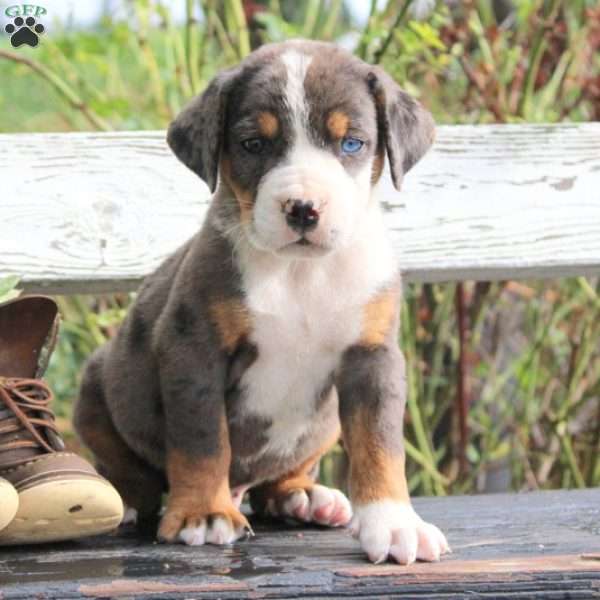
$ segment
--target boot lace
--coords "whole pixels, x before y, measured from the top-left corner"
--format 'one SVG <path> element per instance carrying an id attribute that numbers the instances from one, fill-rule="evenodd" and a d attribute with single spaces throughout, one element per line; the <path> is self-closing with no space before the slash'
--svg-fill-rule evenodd
<path id="1" fill-rule="evenodd" d="M 58 437 L 58 432 L 54 420 L 54 415 L 49 405 L 53 399 L 53 395 L 50 389 L 43 381 L 35 379 L 13 378 L 0 378 L 0 452 L 20 448 L 41 448 L 48 452 L 55 452 L 54 448 L 46 440 Z M 8 418 L 4 417 L 3 413 L 8 413 Z M 3 405 L 8 410 L 3 410 Z M 8 436 L 8 441 L 3 441 Z"/>

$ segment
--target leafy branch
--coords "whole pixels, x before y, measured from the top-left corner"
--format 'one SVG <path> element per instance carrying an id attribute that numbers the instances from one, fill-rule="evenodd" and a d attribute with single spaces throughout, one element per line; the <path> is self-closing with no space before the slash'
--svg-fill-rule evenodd
<path id="1" fill-rule="evenodd" d="M 33 59 L 4 50 L 0 50 L 0 57 L 17 63 L 24 64 L 51 84 L 54 88 L 72 107 L 80 112 L 97 130 L 106 131 L 110 131 L 113 129 L 108 122 L 103 119 L 91 109 L 71 87 L 59 76 L 41 63 Z"/>

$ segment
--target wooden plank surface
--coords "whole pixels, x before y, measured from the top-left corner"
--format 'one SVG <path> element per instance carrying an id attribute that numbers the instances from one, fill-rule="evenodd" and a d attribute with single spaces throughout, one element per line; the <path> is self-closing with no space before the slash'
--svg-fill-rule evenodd
<path id="1" fill-rule="evenodd" d="M 114 536 L 104 536 L 68 544 L 0 549 L 0 599 L 5 600 L 130 597 L 143 598 L 279 599 L 284 598 L 451 598 L 478 597 L 522 599 L 527 598 L 600 598 L 600 490 L 585 490 L 427 499 L 414 501 L 423 517 L 438 524 L 447 534 L 454 553 L 435 564 L 419 563 L 406 568 L 396 565 L 369 565 L 347 531 L 254 523 L 257 537 L 225 548 L 154 544 L 152 536 L 142 537 L 131 529 Z"/>
<path id="2" fill-rule="evenodd" d="M 555 277 L 600 272 L 600 123 L 547 125 L 440 126 L 434 150 L 406 177 L 403 191 L 397 194 L 386 177 L 379 189 L 401 268 L 410 281 Z M 15 274 L 22 276 L 29 290 L 65 293 L 110 291 L 134 288 L 158 263 L 197 230 L 203 218 L 209 196 L 205 185 L 170 154 L 162 132 L 99 133 L 0 135 L 0 275 Z"/>

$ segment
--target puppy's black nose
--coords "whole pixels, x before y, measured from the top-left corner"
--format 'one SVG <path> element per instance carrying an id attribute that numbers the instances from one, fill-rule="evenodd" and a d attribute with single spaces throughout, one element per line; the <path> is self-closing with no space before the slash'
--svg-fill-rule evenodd
<path id="1" fill-rule="evenodd" d="M 304 202 L 300 200 L 295 200 L 291 199 L 289 204 L 292 204 L 291 210 L 287 213 L 286 218 L 287 224 L 294 230 L 303 233 L 313 230 L 317 226 L 319 218 L 319 214 L 313 207 L 313 201 Z"/>

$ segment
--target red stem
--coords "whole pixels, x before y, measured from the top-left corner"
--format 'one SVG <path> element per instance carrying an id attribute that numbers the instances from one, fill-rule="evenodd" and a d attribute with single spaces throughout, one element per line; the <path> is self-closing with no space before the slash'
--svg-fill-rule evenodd
<path id="1" fill-rule="evenodd" d="M 456 305 L 459 339 L 459 354 L 457 376 L 457 389 L 456 406 L 459 422 L 459 434 L 460 438 L 459 455 L 459 462 L 461 475 L 465 473 L 467 469 L 467 460 L 466 453 L 469 436 L 467 418 L 469 403 L 469 394 L 467 380 L 467 338 L 468 334 L 467 327 L 465 291 L 463 283 L 458 283 L 456 287 Z"/>

